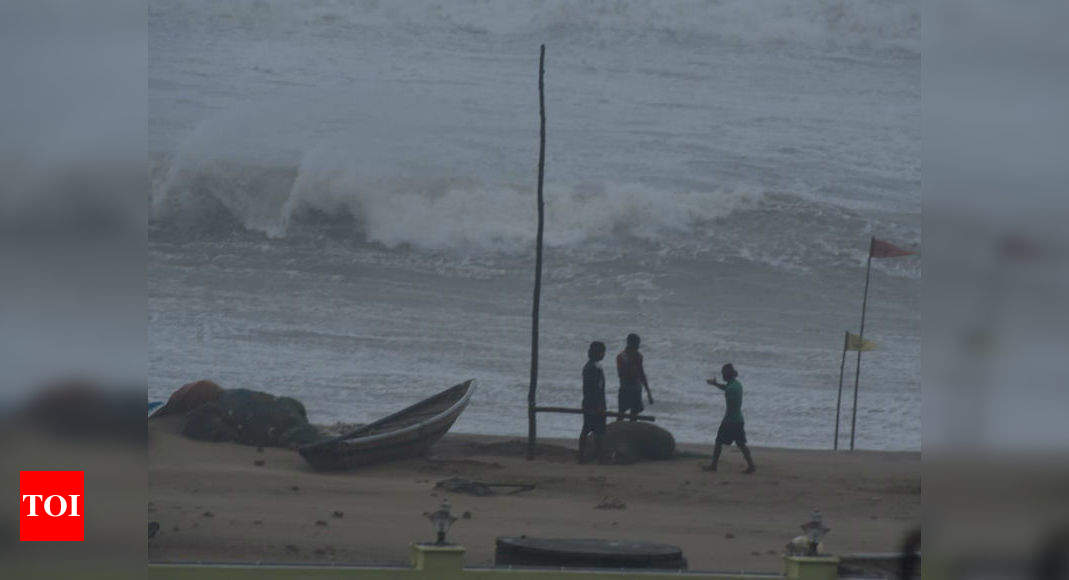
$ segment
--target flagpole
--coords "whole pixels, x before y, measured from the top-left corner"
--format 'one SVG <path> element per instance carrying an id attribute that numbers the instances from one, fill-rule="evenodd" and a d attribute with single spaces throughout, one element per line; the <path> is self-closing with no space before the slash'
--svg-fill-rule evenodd
<path id="1" fill-rule="evenodd" d="M 867 306 L 867 297 L 869 286 L 871 269 L 872 253 L 875 240 L 874 236 L 870 238 L 870 244 L 866 268 L 866 277 L 864 291 L 860 328 L 858 337 L 859 345 L 855 375 L 851 429 L 850 446 L 850 451 L 854 450 L 855 444 L 855 437 L 858 395 L 858 390 L 862 350 L 859 346 L 863 344 L 865 317 Z"/>
<path id="2" fill-rule="evenodd" d="M 845 362 L 849 341 L 849 331 L 845 332 L 840 372 L 837 401 L 835 422 L 833 450 L 837 450 L 839 437 L 840 416 Z"/>

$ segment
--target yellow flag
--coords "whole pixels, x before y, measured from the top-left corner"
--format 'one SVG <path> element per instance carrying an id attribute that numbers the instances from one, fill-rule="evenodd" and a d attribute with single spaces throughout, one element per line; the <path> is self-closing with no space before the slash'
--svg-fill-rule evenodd
<path id="1" fill-rule="evenodd" d="M 862 339 L 861 337 L 852 333 L 847 333 L 847 337 L 846 346 L 847 350 L 856 351 L 870 351 L 876 349 L 876 344 L 871 341 Z"/>

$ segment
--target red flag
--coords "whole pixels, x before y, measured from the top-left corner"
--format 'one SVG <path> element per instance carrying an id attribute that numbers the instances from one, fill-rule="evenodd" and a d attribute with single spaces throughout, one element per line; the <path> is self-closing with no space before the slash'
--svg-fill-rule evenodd
<path id="1" fill-rule="evenodd" d="M 884 258 L 897 257 L 911 255 L 915 255 L 917 252 L 902 249 L 888 242 L 872 238 L 870 246 L 870 257 L 875 258 Z"/>

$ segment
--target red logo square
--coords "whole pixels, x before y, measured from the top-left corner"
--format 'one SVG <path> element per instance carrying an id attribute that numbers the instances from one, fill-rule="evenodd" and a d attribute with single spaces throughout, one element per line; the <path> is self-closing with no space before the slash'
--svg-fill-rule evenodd
<path id="1" fill-rule="evenodd" d="M 84 541 L 84 471 L 20 471 L 20 541 Z"/>

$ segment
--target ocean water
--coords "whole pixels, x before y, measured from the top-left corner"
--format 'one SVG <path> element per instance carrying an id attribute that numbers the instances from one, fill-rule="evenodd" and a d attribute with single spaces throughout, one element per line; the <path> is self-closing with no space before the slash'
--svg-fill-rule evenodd
<path id="1" fill-rule="evenodd" d="M 539 44 L 546 43 L 547 199 L 539 393 L 540 404 L 579 406 L 581 369 L 589 340 L 608 342 L 609 407 L 616 406 L 612 358 L 630 331 L 640 333 L 655 405 L 647 409 L 682 442 L 710 442 L 724 408 L 722 394 L 704 383 L 727 361 L 740 370 L 749 438 L 756 445 L 828 448 L 832 440 L 843 331 L 858 329 L 869 236 L 911 247 L 921 242 L 921 97 L 920 4 L 919 0 L 519 1 L 150 0 L 149 7 L 149 143 L 152 169 L 149 272 L 149 397 L 164 398 L 180 385 L 200 378 L 300 398 L 314 422 L 370 421 L 463 380 L 477 378 L 479 389 L 454 431 L 525 435 L 536 214 Z M 879 348 L 864 355 L 858 409 L 858 446 L 875 449 L 920 449 L 920 257 L 874 261 L 865 333 Z M 572 437 L 579 431 L 578 415 L 540 415 L 540 434 Z M 852 392 L 843 392 L 847 431 Z M 847 383 L 852 386 L 854 357 L 848 358 Z"/>

